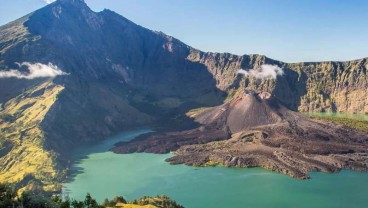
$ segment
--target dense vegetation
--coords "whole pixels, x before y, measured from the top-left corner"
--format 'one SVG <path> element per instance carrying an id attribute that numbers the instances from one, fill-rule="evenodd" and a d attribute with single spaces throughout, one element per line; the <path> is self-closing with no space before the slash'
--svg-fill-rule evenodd
<path id="1" fill-rule="evenodd" d="M 102 204 L 100 204 L 88 193 L 83 201 L 76 200 L 67 198 L 63 199 L 56 195 L 54 196 L 48 196 L 43 193 L 29 192 L 24 192 L 19 195 L 14 187 L 8 184 L 0 184 L 0 207 L 3 208 L 106 208 L 110 208 L 137 207 L 135 208 L 143 207 L 147 207 L 146 205 L 151 208 L 184 208 L 180 205 L 166 196 L 146 197 L 146 196 L 129 202 L 122 196 L 118 196 L 110 200 L 106 198 Z"/>

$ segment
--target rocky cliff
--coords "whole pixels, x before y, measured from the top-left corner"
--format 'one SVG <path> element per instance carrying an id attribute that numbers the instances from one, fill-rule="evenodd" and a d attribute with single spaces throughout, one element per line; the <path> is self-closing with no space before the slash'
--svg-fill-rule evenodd
<path id="1" fill-rule="evenodd" d="M 289 108 L 302 111 L 338 111 L 363 113 L 368 112 L 367 97 L 367 59 L 348 62 L 303 63 L 289 64 L 258 55 L 246 55 L 240 56 L 224 53 L 206 53 L 191 47 L 174 38 L 159 32 L 148 30 L 109 10 L 94 13 L 83 0 L 59 0 L 47 6 L 6 25 L 0 27 L 0 74 L 1 130 L 0 151 L 2 160 L 7 160 L 7 166 L 1 165 L 0 177 L 7 181 L 23 180 L 27 176 L 41 186 L 49 186 L 47 180 L 36 174 L 39 169 L 46 170 L 63 169 L 58 164 L 68 165 L 68 153 L 74 145 L 96 141 L 123 130 L 141 125 L 176 126 L 183 127 L 195 125 L 185 114 L 190 109 L 220 105 L 245 89 L 250 89 L 272 93 L 276 96 Z M 12 176 L 7 173 L 18 170 L 19 162 L 16 158 L 23 152 L 34 148 L 25 144 L 32 144 L 37 135 L 42 139 L 36 146 L 54 157 L 48 157 L 52 161 L 21 175 Z M 276 77 L 260 79 L 252 75 L 244 76 L 238 73 L 240 69 L 257 71 L 265 65 L 282 68 L 283 73 Z M 28 113 L 41 111 L 43 116 L 32 126 L 37 129 L 37 134 L 24 134 L 21 124 L 13 126 L 24 120 Z M 35 89 L 39 89 L 33 99 L 53 100 L 38 108 L 30 103 L 23 105 L 24 99 Z M 61 89 L 54 93 L 49 93 L 51 84 Z M 31 187 L 32 183 L 27 180 L 21 186 Z M 18 106 L 16 111 L 9 109 L 9 106 Z M 23 151 L 17 151 L 14 143 Z M 10 124 L 8 118 L 14 119 Z M 194 140 L 198 138 L 187 138 Z"/>
<path id="2" fill-rule="evenodd" d="M 226 53 L 206 53 L 193 49 L 187 59 L 204 64 L 214 77 L 218 88 L 229 93 L 240 88 L 258 90 L 263 90 L 271 92 L 283 100 L 290 108 L 304 112 L 312 111 L 313 112 L 338 112 L 361 113 L 366 113 L 368 108 L 367 101 L 367 92 L 368 86 L 367 71 L 368 65 L 367 58 L 352 61 L 342 62 L 293 63 L 291 64 L 273 60 L 261 55 L 248 55 L 238 56 Z M 275 79 L 258 80 L 247 77 L 239 77 L 237 73 L 238 69 L 256 69 L 265 64 L 276 65 L 282 67 L 285 73 L 284 75 Z"/>

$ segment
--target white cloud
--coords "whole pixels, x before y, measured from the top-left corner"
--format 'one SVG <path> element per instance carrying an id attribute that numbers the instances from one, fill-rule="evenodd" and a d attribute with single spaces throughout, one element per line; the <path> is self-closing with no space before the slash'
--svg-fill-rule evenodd
<path id="1" fill-rule="evenodd" d="M 9 78 L 28 79 L 42 78 L 49 77 L 54 77 L 64 75 L 69 75 L 69 74 L 62 71 L 56 66 L 50 63 L 47 65 L 39 63 L 34 63 L 34 64 L 27 62 L 20 63 L 22 64 L 17 63 L 19 67 L 27 67 L 28 71 L 29 72 L 22 72 L 18 70 L 14 69 L 13 69 L 6 71 L 0 71 L 0 78 Z"/>
<path id="2" fill-rule="evenodd" d="M 55 1 L 56 0 L 44 0 L 45 3 L 49 4 Z"/>
<path id="3" fill-rule="evenodd" d="M 257 79 L 276 79 L 277 76 L 282 76 L 284 73 L 283 69 L 279 67 L 276 65 L 261 65 L 261 67 L 257 69 L 252 69 L 248 70 L 240 69 L 237 71 L 237 74 L 241 74 L 247 77 L 250 76 L 254 77 Z"/>

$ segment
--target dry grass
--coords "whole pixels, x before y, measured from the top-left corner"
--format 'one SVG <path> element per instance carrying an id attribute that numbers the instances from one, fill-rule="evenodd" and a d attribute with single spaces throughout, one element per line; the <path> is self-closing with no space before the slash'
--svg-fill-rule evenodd
<path id="1" fill-rule="evenodd" d="M 1 117 L 0 122 L 0 129 L 2 130 L 0 135 L 2 143 L 6 142 L 7 144 L 12 146 L 11 150 L 0 159 L 0 181 L 13 183 L 22 181 L 26 178 L 31 179 L 31 181 L 23 181 L 23 188 L 21 190 L 35 188 L 35 186 L 42 185 L 44 190 L 49 191 L 55 190 L 57 185 L 52 182 L 57 175 L 57 170 L 55 166 L 53 152 L 46 151 L 43 147 L 45 137 L 40 125 L 46 114 L 54 103 L 58 94 L 63 90 L 63 86 L 55 85 L 51 82 L 46 82 L 22 94 L 6 103 L 0 113 Z M 41 181 L 41 184 L 32 182 L 34 181 Z"/>
<path id="2" fill-rule="evenodd" d="M 157 208 L 156 206 L 150 205 L 143 205 L 129 204 L 119 203 L 115 206 L 118 208 Z"/>
<path id="3" fill-rule="evenodd" d="M 359 130 L 368 132 L 368 122 L 367 120 L 363 120 L 352 118 L 347 118 L 331 116 L 325 116 L 311 115 L 313 116 L 309 116 L 314 119 L 321 120 L 329 121 L 333 122 L 346 126 Z"/>

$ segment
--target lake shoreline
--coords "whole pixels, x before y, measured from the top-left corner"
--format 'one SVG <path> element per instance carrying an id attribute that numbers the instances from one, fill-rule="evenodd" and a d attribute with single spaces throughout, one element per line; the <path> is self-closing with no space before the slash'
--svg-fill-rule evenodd
<path id="1" fill-rule="evenodd" d="M 145 153 L 123 154 L 115 154 L 107 150 L 106 146 L 101 145 L 97 152 L 89 154 L 87 158 L 82 159 L 75 167 L 84 169 L 82 173 L 76 175 L 73 181 L 64 184 L 63 192 L 72 198 L 83 199 L 87 191 L 99 200 L 116 195 L 122 195 L 130 199 L 138 198 L 144 195 L 167 195 L 186 207 L 194 208 L 207 207 L 255 207 L 264 208 L 272 206 L 281 207 L 296 207 L 305 208 L 309 207 L 326 208 L 346 207 L 353 202 L 361 207 L 367 206 L 366 197 L 368 193 L 368 174 L 344 170 L 336 174 L 311 173 L 312 180 L 305 181 L 297 180 L 281 174 L 257 168 L 246 169 L 242 168 L 210 167 L 199 168 L 182 165 L 170 165 L 164 160 L 172 155 L 166 154 L 151 154 Z M 144 130 L 125 132 L 119 135 L 131 138 Z M 120 138 L 112 137 L 106 144 L 111 144 L 117 140 L 126 138 Z M 344 195 L 346 200 L 341 201 L 341 195 Z"/>

